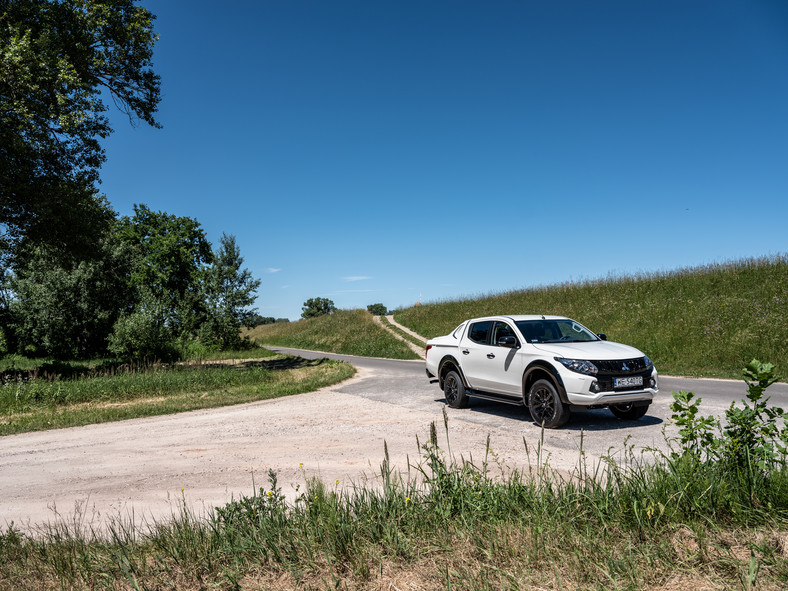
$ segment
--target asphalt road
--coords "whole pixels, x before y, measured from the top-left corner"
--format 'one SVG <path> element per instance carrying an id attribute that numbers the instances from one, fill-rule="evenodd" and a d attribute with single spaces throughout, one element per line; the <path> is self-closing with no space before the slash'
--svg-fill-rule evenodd
<path id="1" fill-rule="evenodd" d="M 673 399 L 671 393 L 683 390 L 692 392 L 702 399 L 701 410 L 704 415 L 712 414 L 721 417 L 732 402 L 741 401 L 746 394 L 746 385 L 743 380 L 700 379 L 669 376 L 660 376 L 660 393 L 650 408 L 649 414 L 641 422 L 648 425 L 666 422 L 672 416 L 669 406 Z M 365 395 L 376 399 L 384 399 L 390 403 L 408 406 L 415 404 L 416 400 L 425 401 L 413 395 L 428 383 L 424 369 L 424 361 L 403 361 L 357 357 L 277 347 L 269 347 L 275 351 L 296 355 L 312 359 L 324 357 L 347 361 L 357 366 L 371 369 L 383 376 L 390 376 L 378 394 L 372 392 Z M 618 425 L 631 422 L 614 420 L 608 410 L 600 410 L 573 414 L 568 429 L 598 430 L 613 429 Z M 524 410 L 497 403 L 473 399 L 471 405 L 476 413 L 509 416 L 513 418 L 528 418 L 528 413 Z M 788 383 L 776 383 L 767 390 L 773 404 L 788 410 Z M 430 391 L 435 395 L 433 402 L 444 400 L 437 384 L 433 384 Z M 508 408 L 509 412 L 496 411 L 499 407 Z"/>
<path id="2" fill-rule="evenodd" d="M 423 361 L 399 361 L 362 358 L 277 348 L 283 352 L 348 360 L 359 369 L 357 376 L 347 382 L 312 393 L 236 406 L 74 428 L 0 437 L 0 530 L 12 522 L 25 531 L 37 531 L 44 522 L 64 522 L 73 527 L 102 529 L 110 519 L 132 520 L 143 524 L 177 514 L 184 505 L 201 511 L 266 487 L 267 470 L 274 469 L 285 494 L 295 498 L 308 478 L 316 477 L 336 487 L 351 487 L 360 481 L 375 484 L 385 445 L 393 466 L 405 473 L 419 458 L 418 442 L 426 442 L 431 422 L 438 426 L 441 445 L 455 457 L 479 461 L 487 455 L 497 470 L 528 470 L 537 460 L 537 449 L 553 468 L 569 471 L 576 468 L 581 457 L 592 464 L 605 456 L 621 459 L 625 449 L 666 448 L 665 438 L 676 433 L 669 421 L 672 390 L 686 389 L 703 397 L 702 413 L 721 415 L 733 400 L 741 400 L 746 389 L 743 382 L 662 377 L 660 394 L 645 417 L 637 421 L 620 421 L 604 410 L 574 414 L 566 428 L 542 432 L 523 408 L 473 399 L 468 409 L 447 409 L 440 389 L 426 378 Z M 774 403 L 788 408 L 788 384 L 778 384 L 769 389 Z M 443 427 L 444 409 L 449 423 L 448 438 Z"/>
<path id="3" fill-rule="evenodd" d="M 686 389 L 701 398 L 700 414 L 722 417 L 733 401 L 741 401 L 746 393 L 746 385 L 743 380 L 698 379 L 667 376 L 660 376 L 660 392 L 644 418 L 634 421 L 623 421 L 616 418 L 607 410 L 601 409 L 572 414 L 569 423 L 560 429 L 541 432 L 525 408 L 472 398 L 468 409 L 452 409 L 445 406 L 443 395 L 436 382 L 430 383 L 426 376 L 423 361 L 401 361 L 363 358 L 275 347 L 271 350 L 307 357 L 327 357 L 346 361 L 374 371 L 374 379 L 338 387 L 338 391 L 367 399 L 380 401 L 414 410 L 427 412 L 436 408 L 446 408 L 450 423 L 456 420 L 492 430 L 508 433 L 516 440 L 539 441 L 542 437 L 548 453 L 568 452 L 570 464 L 574 465 L 581 447 L 588 458 L 618 457 L 625 448 L 631 447 L 636 451 L 650 448 L 667 451 L 666 438 L 676 437 L 676 428 L 670 423 L 672 392 Z M 768 391 L 772 404 L 788 410 L 788 383 L 779 383 L 771 386 Z M 560 461 L 553 462 L 557 467 L 570 468 Z M 578 434 L 582 431 L 582 442 Z"/>

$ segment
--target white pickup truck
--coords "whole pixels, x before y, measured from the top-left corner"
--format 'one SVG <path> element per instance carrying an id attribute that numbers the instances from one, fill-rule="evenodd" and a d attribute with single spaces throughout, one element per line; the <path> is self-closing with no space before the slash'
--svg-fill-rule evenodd
<path id="1" fill-rule="evenodd" d="M 658 374 L 650 359 L 639 350 L 629 346 L 607 341 L 604 334 L 596 334 L 575 321 L 562 316 L 515 315 L 478 318 L 465 321 L 448 335 L 428 340 L 426 348 L 426 371 L 429 378 L 438 381 L 448 405 L 455 408 L 467 407 L 470 397 L 490 399 L 511 404 L 527 406 L 534 422 L 547 428 L 560 427 L 568 421 L 570 412 L 598 408 L 609 408 L 617 418 L 634 420 L 643 417 L 658 390 Z"/>

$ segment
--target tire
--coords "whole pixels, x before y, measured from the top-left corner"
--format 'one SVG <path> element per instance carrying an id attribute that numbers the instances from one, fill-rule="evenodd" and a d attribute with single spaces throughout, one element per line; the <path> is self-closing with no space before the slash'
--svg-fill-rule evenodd
<path id="1" fill-rule="evenodd" d="M 610 410 L 617 418 L 624 420 L 637 420 L 644 416 L 648 412 L 649 405 L 635 406 L 631 403 L 608 407 Z"/>
<path id="2" fill-rule="evenodd" d="M 528 406 L 532 419 L 539 425 L 549 429 L 553 429 L 563 426 L 569 419 L 569 412 L 567 407 L 563 404 L 555 387 L 551 382 L 545 379 L 542 379 L 535 382 L 530 389 L 528 396 Z"/>
<path id="3" fill-rule="evenodd" d="M 445 400 L 448 406 L 459 409 L 468 407 L 469 402 L 469 397 L 467 396 L 465 386 L 461 377 L 456 371 L 452 370 L 447 373 L 443 380 Z"/>

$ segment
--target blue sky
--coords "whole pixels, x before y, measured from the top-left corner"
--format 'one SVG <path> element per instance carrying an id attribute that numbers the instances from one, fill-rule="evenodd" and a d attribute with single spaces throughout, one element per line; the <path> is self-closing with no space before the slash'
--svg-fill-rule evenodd
<path id="1" fill-rule="evenodd" d="M 262 281 L 256 305 L 262 315 L 297 319 L 306 298 L 327 296 L 343 309 L 381 302 L 390 307 L 615 275 L 668 270 L 726 260 L 788 252 L 788 8 L 783 0 L 453 1 L 366 0 L 264 1 L 142 0 L 156 16 L 155 68 L 162 77 L 161 130 L 131 126 L 121 113 L 111 114 L 115 132 L 108 141 L 101 189 L 121 215 L 131 214 L 134 203 L 199 220 L 214 245 L 223 232 L 235 234 L 247 267 Z"/>

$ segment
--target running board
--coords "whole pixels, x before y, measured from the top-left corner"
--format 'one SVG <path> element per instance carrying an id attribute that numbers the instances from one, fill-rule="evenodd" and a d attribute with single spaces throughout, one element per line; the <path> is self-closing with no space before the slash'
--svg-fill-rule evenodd
<path id="1" fill-rule="evenodd" d="M 517 406 L 524 406 L 522 399 L 511 398 L 503 396 L 504 395 L 498 396 L 494 395 L 480 392 L 473 390 L 467 390 L 466 394 L 471 397 L 483 399 L 512 405 Z"/>

